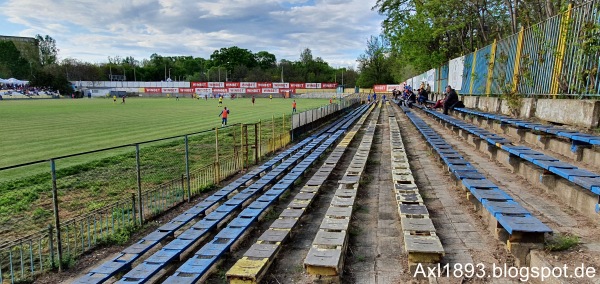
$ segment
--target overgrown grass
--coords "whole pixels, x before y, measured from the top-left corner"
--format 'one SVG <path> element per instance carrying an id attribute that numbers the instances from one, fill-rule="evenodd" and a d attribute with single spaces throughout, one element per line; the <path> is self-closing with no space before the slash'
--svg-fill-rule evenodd
<path id="1" fill-rule="evenodd" d="M 562 234 L 560 233 L 555 235 L 545 243 L 545 249 L 549 251 L 564 251 L 576 246 L 580 243 L 580 238 L 577 236 L 569 234 Z"/>

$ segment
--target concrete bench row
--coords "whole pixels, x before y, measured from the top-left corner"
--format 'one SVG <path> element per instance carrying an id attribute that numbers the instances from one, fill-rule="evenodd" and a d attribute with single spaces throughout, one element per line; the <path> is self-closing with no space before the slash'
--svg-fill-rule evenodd
<path id="1" fill-rule="evenodd" d="M 361 177 L 363 175 L 372 144 L 381 107 L 377 107 L 373 112 L 373 116 L 370 120 L 360 144 L 343 177 L 338 182 L 339 185 L 335 193 L 328 209 L 320 225 L 318 232 L 304 261 L 304 267 L 309 274 L 319 277 L 325 277 L 338 278 L 343 272 L 344 257 L 348 244 L 348 231 L 350 224 L 352 213 Z"/>
<path id="2" fill-rule="evenodd" d="M 358 131 L 364 123 L 372 108 L 369 108 L 367 112 L 363 114 L 352 130 L 347 133 L 341 141 L 330 154 L 318 171 L 312 176 L 296 195 L 288 206 L 270 226 L 233 266 L 226 274 L 227 279 L 231 284 L 240 283 L 259 283 L 266 273 L 272 263 L 276 258 L 282 246 L 285 242 L 293 237 L 292 234 L 296 228 L 299 221 L 309 209 L 313 200 L 320 190 L 322 186 L 330 176 L 339 161 Z M 349 209 L 338 213 L 350 214 Z M 281 224 L 290 224 L 289 228 Z"/>
<path id="3" fill-rule="evenodd" d="M 276 168 L 267 174 L 263 176 L 256 182 L 234 196 L 193 226 L 185 231 L 173 241 L 151 256 L 142 263 L 123 276 L 120 282 L 129 282 L 143 283 L 148 281 L 171 263 L 179 260 L 182 256 L 182 254 L 186 254 L 212 236 L 213 232 L 221 228 L 238 213 L 262 193 L 266 189 L 277 181 L 325 139 L 328 135 L 323 135 L 313 139 L 306 146 L 293 156 L 283 162 Z"/>
<path id="4" fill-rule="evenodd" d="M 518 138 L 520 143 L 524 141 L 537 146 L 543 149 L 552 151 L 576 161 L 581 161 L 590 165 L 600 167 L 600 136 L 588 134 L 577 131 L 567 129 L 563 127 L 538 123 L 497 114 L 483 112 L 465 108 L 456 108 L 455 113 L 465 120 L 470 120 L 474 123 L 491 128 L 496 129 L 502 133 Z"/>
<path id="5" fill-rule="evenodd" d="M 192 207 L 180 215 L 163 225 L 134 244 L 126 248 L 117 256 L 91 269 L 88 273 L 72 282 L 75 283 L 102 283 L 116 275 L 130 270 L 132 264 L 150 250 L 169 239 L 174 237 L 175 232 L 187 225 L 194 220 L 203 217 L 211 211 L 230 198 L 242 188 L 251 184 L 260 176 L 271 171 L 273 167 L 296 152 L 310 142 L 314 138 L 309 138 L 284 151 L 259 167 L 249 172 L 197 204 Z"/>
<path id="6" fill-rule="evenodd" d="M 397 120 L 394 114 L 394 110 L 390 105 L 389 110 L 390 141 L 393 190 L 397 205 L 404 239 L 404 248 L 408 255 L 408 265 L 410 271 L 414 271 L 419 264 L 426 267 L 433 265 L 440 262 L 445 254 L 444 250 L 428 211 L 420 194 L 411 170 L 402 139 Z"/>
<path id="7" fill-rule="evenodd" d="M 307 156 L 325 139 L 325 135 L 314 139 L 303 148 L 291 157 L 285 160 L 271 171 L 249 186 L 233 196 L 186 230 L 178 236 L 124 275 L 117 283 L 145 283 L 149 281 L 164 268 L 176 261 L 193 250 L 201 243 L 218 231 L 223 232 L 221 229 L 252 201 L 259 197 L 272 185 L 293 169 L 299 162 Z M 207 200 L 211 202 L 214 200 Z"/>
<path id="8" fill-rule="evenodd" d="M 189 224 L 194 220 L 204 217 L 224 202 L 232 197 L 243 188 L 248 186 L 261 176 L 270 171 L 278 164 L 310 143 L 316 137 L 312 136 L 282 152 L 276 156 L 213 194 L 143 238 L 139 241 L 123 250 L 119 255 L 93 268 L 83 276 L 75 280 L 74 283 L 103 283 L 118 274 L 126 272 L 130 270 L 133 263 L 139 259 L 147 252 L 170 239 L 174 237 L 175 232 Z M 332 128 L 343 126 L 339 122 L 345 122 L 351 115 L 342 119 L 337 123 L 325 129 L 326 131 Z"/>
<path id="9" fill-rule="evenodd" d="M 432 110 L 424 110 L 429 114 L 452 127 L 456 128 L 457 132 L 477 148 L 488 153 L 490 158 L 498 160 L 533 183 L 538 183 L 547 189 L 562 197 L 561 199 L 588 217 L 597 218 L 600 211 L 599 197 L 600 193 L 600 175 L 596 173 L 582 169 L 553 157 L 527 147 L 518 145 L 513 145 L 511 141 L 501 136 L 458 119 Z"/>
<path id="10" fill-rule="evenodd" d="M 230 222 L 207 243 L 200 248 L 197 252 L 186 261 L 170 276 L 162 283 L 194 283 L 205 280 L 210 274 L 213 269 L 225 254 L 235 249 L 239 243 L 243 241 L 255 223 L 263 219 L 264 215 L 275 202 L 280 199 L 283 194 L 287 192 L 300 177 L 318 160 L 320 156 L 336 142 L 341 136 L 346 129 L 340 129 L 328 138 L 313 152 L 305 158 L 278 182 L 269 189 L 261 196 L 248 205 L 241 213 Z M 279 222 L 277 228 L 280 229 L 290 229 L 294 222 Z M 327 137 L 323 135 L 316 139 Z M 121 283 L 129 283 L 127 280 Z"/>
<path id="11" fill-rule="evenodd" d="M 506 242 L 507 247 L 516 258 L 518 264 L 525 262 L 530 249 L 543 247 L 546 232 L 552 234 L 552 230 L 529 212 L 498 186 L 490 181 L 484 176 L 447 143 L 440 135 L 406 107 L 401 107 L 409 119 L 417 128 L 438 157 L 446 166 L 449 172 L 453 174 L 457 182 L 466 193 L 467 197 L 472 203 L 484 220 L 485 224 L 489 224 L 491 230 L 498 239 Z"/>

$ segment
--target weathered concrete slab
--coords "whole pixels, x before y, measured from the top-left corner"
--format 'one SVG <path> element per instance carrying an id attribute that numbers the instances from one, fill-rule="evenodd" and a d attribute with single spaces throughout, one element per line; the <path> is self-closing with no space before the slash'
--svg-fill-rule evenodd
<path id="1" fill-rule="evenodd" d="M 289 236 L 290 230 L 281 230 L 267 229 L 258 239 L 258 241 L 267 242 L 283 242 Z"/>
<path id="2" fill-rule="evenodd" d="M 274 229 L 286 229 L 291 230 L 294 226 L 298 220 L 299 219 L 291 218 L 287 218 L 285 219 L 278 219 L 273 222 L 270 227 Z"/>
<path id="3" fill-rule="evenodd" d="M 411 235 L 405 234 L 404 238 L 405 242 L 405 248 L 407 252 L 412 253 L 432 253 L 444 255 L 444 250 L 438 237 L 436 236 L 429 236 Z"/>
<path id="4" fill-rule="evenodd" d="M 348 228 L 350 221 L 350 219 L 346 219 L 328 218 L 324 218 L 321 224 L 320 229 L 325 230 L 346 231 Z"/>
<path id="5" fill-rule="evenodd" d="M 347 217 L 347 218 L 351 217 L 352 213 L 352 207 L 329 207 L 325 215 L 328 216 L 335 218 Z"/>
<path id="6" fill-rule="evenodd" d="M 285 209 L 280 215 L 280 217 L 299 218 L 302 216 L 305 210 L 303 209 L 295 209 L 287 208 L 289 209 Z"/>
<path id="7" fill-rule="evenodd" d="M 261 244 L 255 243 L 246 251 L 244 255 L 245 257 L 258 258 L 271 258 L 275 252 L 279 249 L 279 245 L 273 244 Z"/>
<path id="8" fill-rule="evenodd" d="M 339 265 L 342 258 L 341 250 L 337 249 L 322 249 L 313 247 L 309 251 L 305 260 L 304 261 L 304 265 L 308 273 L 314 275 L 319 275 L 332 276 L 339 275 L 341 271 L 338 270 Z"/>
<path id="9" fill-rule="evenodd" d="M 331 246 L 335 247 L 338 246 L 342 246 L 344 245 L 346 240 L 347 232 L 344 231 L 340 232 L 335 232 L 319 231 L 316 236 L 313 242 L 313 245 L 326 246 Z"/>
<path id="10" fill-rule="evenodd" d="M 436 230 L 430 218 L 411 218 L 401 217 L 401 223 L 402 229 L 403 231 L 414 232 L 435 232 Z"/>

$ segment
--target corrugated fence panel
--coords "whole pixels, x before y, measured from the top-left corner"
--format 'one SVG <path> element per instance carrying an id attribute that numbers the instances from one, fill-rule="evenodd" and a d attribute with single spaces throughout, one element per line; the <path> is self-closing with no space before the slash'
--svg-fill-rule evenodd
<path id="1" fill-rule="evenodd" d="M 600 61 L 600 53 L 589 45 L 590 41 L 597 41 L 598 31 L 593 31 L 600 23 L 600 1 L 591 1 L 572 9 L 566 43 L 566 49 L 561 76 L 561 83 L 559 87 L 559 93 L 580 94 L 591 94 L 598 95 L 600 92 L 598 81 L 598 68 Z M 561 86 L 569 86 L 568 89 L 560 87 Z"/>
<path id="2" fill-rule="evenodd" d="M 464 64 L 463 77 L 461 89 L 461 94 L 469 94 L 471 93 L 470 88 L 472 77 L 473 55 L 473 53 L 469 54 L 468 53 L 465 57 Z"/>
<path id="3" fill-rule="evenodd" d="M 440 67 L 440 86 L 441 92 L 444 92 L 446 87 L 448 84 L 448 77 L 449 67 L 448 63 L 447 63 Z"/>
<path id="4" fill-rule="evenodd" d="M 499 41 L 498 40 L 495 58 L 493 78 L 491 89 L 491 94 L 502 94 L 504 90 L 511 87 L 514 71 L 514 67 L 518 34 L 514 34 L 504 39 Z"/>
<path id="5" fill-rule="evenodd" d="M 479 95 L 485 95 L 487 79 L 488 77 L 488 70 L 490 55 L 492 49 L 492 45 L 489 45 L 477 51 L 475 69 L 473 81 L 473 89 L 472 93 Z"/>
<path id="6" fill-rule="evenodd" d="M 524 31 L 523 57 L 528 57 L 531 63 L 530 70 L 531 81 L 521 80 L 519 84 L 519 91 L 524 94 L 549 94 L 552 80 L 552 76 L 555 64 L 557 43 L 559 38 L 560 17 L 556 16 L 549 20 L 533 26 Z"/>

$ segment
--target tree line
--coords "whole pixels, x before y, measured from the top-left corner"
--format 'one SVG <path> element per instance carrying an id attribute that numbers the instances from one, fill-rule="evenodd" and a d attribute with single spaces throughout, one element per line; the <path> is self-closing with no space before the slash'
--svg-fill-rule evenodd
<path id="1" fill-rule="evenodd" d="M 34 58 L 28 57 L 21 53 L 23 49 L 18 49 L 13 41 L 0 41 L 0 77 L 6 78 L 13 77 L 23 80 L 29 80 L 31 86 L 50 86 L 64 94 L 72 92 L 69 81 L 107 81 L 116 80 L 139 81 L 206 81 L 287 82 L 337 82 L 348 87 L 354 87 L 359 76 L 358 72 L 350 67 L 337 68 L 330 65 L 320 57 L 314 57 L 310 48 L 305 48 L 301 53 L 298 60 L 292 61 L 283 59 L 278 62 L 275 55 L 267 51 L 254 52 L 236 46 L 220 48 L 212 53 L 209 58 L 190 56 L 164 56 L 154 53 L 149 58 L 139 59 L 133 57 L 109 56 L 106 62 L 96 64 L 73 58 L 58 59 L 58 50 L 53 37 L 37 35 L 36 38 L 40 54 Z"/>
<path id="2" fill-rule="evenodd" d="M 496 39 L 504 38 L 517 32 L 520 27 L 527 28 L 535 24 L 546 20 L 566 10 L 570 3 L 577 5 L 586 1 L 542 0 L 378 0 L 373 9 L 385 17 L 382 23 L 382 34 L 368 39 L 366 51 L 358 58 L 361 84 L 367 84 L 398 82 L 444 64 L 451 59 L 470 53 L 491 43 Z"/>

